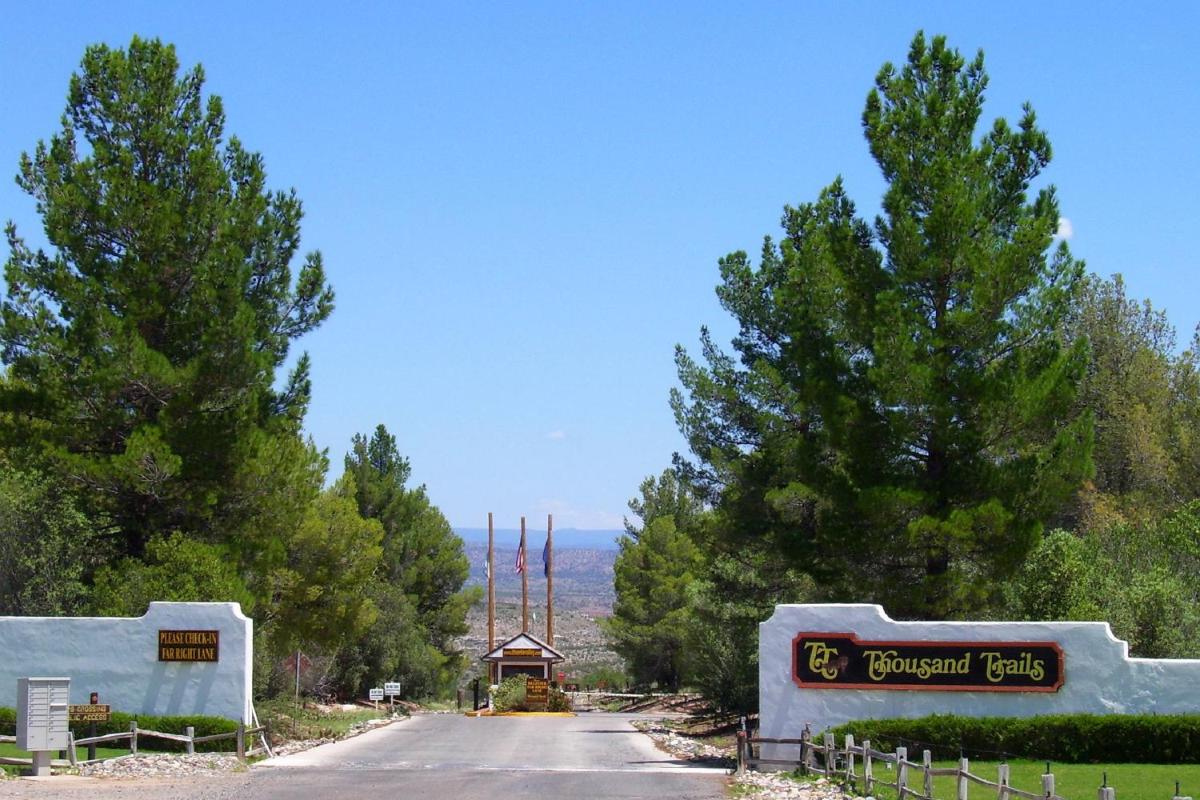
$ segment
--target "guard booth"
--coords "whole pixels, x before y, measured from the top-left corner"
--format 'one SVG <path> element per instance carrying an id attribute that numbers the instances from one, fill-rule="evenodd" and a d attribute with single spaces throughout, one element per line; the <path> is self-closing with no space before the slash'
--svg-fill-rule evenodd
<path id="1" fill-rule="evenodd" d="M 552 666 L 565 660 L 563 655 L 529 633 L 522 633 L 504 642 L 481 659 L 494 666 L 494 681 L 499 684 L 505 677 L 516 675 L 525 675 L 550 680 L 553 675 Z"/>

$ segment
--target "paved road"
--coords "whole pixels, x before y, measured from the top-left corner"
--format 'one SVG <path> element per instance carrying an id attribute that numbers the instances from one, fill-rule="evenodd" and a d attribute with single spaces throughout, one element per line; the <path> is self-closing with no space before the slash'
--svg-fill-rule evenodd
<path id="1" fill-rule="evenodd" d="M 38 785 L 23 781 L 0 782 L 0 797 L 73 798 L 92 800 L 286 800 L 308 799 L 383 800 L 414 798 L 421 800 L 515 800 L 519 798 L 546 798 L 554 800 L 609 800 L 641 798 L 725 798 L 726 779 L 722 770 L 699 768 L 669 758 L 629 724 L 636 716 L 592 713 L 576 717 L 470 718 L 457 715 L 417 716 L 342 742 L 263 762 L 245 774 L 151 781 L 101 781 L 82 779 Z"/>
<path id="2" fill-rule="evenodd" d="M 317 796 L 354 798 L 409 797 L 492 800 L 496 797 L 517 798 L 706 798 L 725 797 L 723 770 L 698 768 L 670 758 L 630 726 L 631 715 L 585 714 L 575 717 L 519 717 L 471 718 L 455 715 L 421 716 L 342 742 L 270 761 L 255 769 L 254 797 L 271 800 L 296 797 L 300 785 Z"/>

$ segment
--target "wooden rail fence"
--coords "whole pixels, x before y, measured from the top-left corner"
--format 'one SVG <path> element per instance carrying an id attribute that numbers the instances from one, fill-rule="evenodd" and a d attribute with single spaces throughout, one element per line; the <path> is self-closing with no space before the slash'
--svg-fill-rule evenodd
<path id="1" fill-rule="evenodd" d="M 194 727 L 188 726 L 183 734 L 174 734 L 138 728 L 137 721 L 132 721 L 129 730 L 79 739 L 74 738 L 73 732 L 68 731 L 67 759 L 52 760 L 52 766 L 63 767 L 99 762 L 107 759 L 79 760 L 77 747 L 129 739 L 130 754 L 108 759 L 124 758 L 138 754 L 139 738 L 152 738 L 183 743 L 188 755 L 195 754 L 195 744 L 232 739 L 235 743 L 235 753 L 240 760 L 263 754 L 272 755 L 266 737 L 267 727 L 262 725 L 248 729 L 244 723 L 239 723 L 236 730 L 223 733 L 200 736 L 194 736 Z M 20 758 L 0 757 L 0 765 L 31 766 L 32 758 Z M 16 736 L 0 736 L 0 742 L 16 743 Z M 253 742 L 253 736 L 261 736 L 261 744 L 247 747 L 247 741 Z"/>
<path id="2" fill-rule="evenodd" d="M 1008 763 L 998 764 L 996 781 L 992 781 L 970 772 L 969 759 L 960 757 L 957 767 L 939 768 L 932 766 L 931 750 L 923 750 L 920 762 L 909 760 L 907 748 L 898 746 L 894 752 L 883 752 L 872 748 L 869 739 L 856 746 L 853 735 L 846 735 L 843 748 L 836 748 L 833 734 L 825 734 L 823 744 L 812 742 L 811 732 L 806 729 L 798 740 L 752 737 L 742 730 L 737 736 L 737 770 L 739 774 L 763 765 L 791 768 L 862 787 L 863 793 L 870 796 L 878 786 L 888 787 L 897 791 L 898 799 L 933 800 L 933 778 L 939 776 L 954 777 L 957 783 L 956 800 L 968 800 L 969 785 L 973 783 L 996 792 L 996 800 L 1067 800 L 1055 792 L 1055 777 L 1049 770 L 1041 776 L 1041 793 L 1017 789 L 1010 784 Z M 764 744 L 799 747 L 798 759 L 767 759 L 755 754 L 755 747 Z M 894 766 L 893 779 L 884 780 L 876 776 L 874 767 L 879 762 Z M 1098 789 L 1098 800 L 1117 800 L 1114 787 L 1103 786 Z M 1176 796 L 1171 800 L 1191 800 Z"/>

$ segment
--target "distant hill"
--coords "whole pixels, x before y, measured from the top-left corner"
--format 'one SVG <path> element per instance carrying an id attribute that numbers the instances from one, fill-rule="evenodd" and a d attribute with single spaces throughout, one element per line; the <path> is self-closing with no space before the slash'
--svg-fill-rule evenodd
<path id="1" fill-rule="evenodd" d="M 577 548 L 616 551 L 618 547 L 616 540 L 624 534 L 624 530 L 584 530 L 566 528 L 554 530 L 554 543 L 556 551 Z M 530 554 L 536 553 L 538 559 L 547 536 L 543 520 L 542 527 L 527 526 L 527 547 Z M 503 547 L 517 548 L 520 538 L 520 529 L 498 528 L 494 530 L 496 548 Z M 455 532 L 467 543 L 481 543 L 486 546 L 488 539 L 487 528 L 454 527 Z"/>
<path id="2" fill-rule="evenodd" d="M 556 535 L 554 557 L 555 604 L 560 609 L 586 609 L 605 616 L 610 612 L 615 596 L 613 585 L 613 565 L 618 551 L 580 548 L 559 548 Z M 495 552 L 496 588 L 497 600 L 519 602 L 521 594 L 521 575 L 515 571 L 516 547 L 497 547 Z M 542 549 L 540 545 L 536 548 L 530 547 L 527 555 L 529 571 L 529 591 L 532 604 L 545 603 L 546 581 L 543 572 Z M 470 572 L 467 584 L 486 587 L 486 544 L 466 542 L 464 549 L 470 563 Z"/>

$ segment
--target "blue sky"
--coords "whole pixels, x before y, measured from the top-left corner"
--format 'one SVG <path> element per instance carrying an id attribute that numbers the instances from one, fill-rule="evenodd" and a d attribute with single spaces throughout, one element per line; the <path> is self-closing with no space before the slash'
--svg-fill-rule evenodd
<path id="1" fill-rule="evenodd" d="M 492 510 L 500 526 L 515 527 L 524 513 L 535 530 L 554 512 L 556 528 L 617 528 L 642 477 L 661 471 L 683 445 L 668 408 L 676 342 L 694 348 L 702 323 L 727 341 L 733 327 L 714 299 L 717 257 L 737 248 L 756 252 L 764 234 L 775 234 L 782 205 L 808 200 L 840 173 L 863 213 L 873 214 L 883 187 L 859 130 L 863 101 L 883 61 L 902 61 L 915 30 L 946 34 L 964 53 L 984 49 L 991 81 L 984 117 L 1016 117 L 1024 100 L 1032 101 L 1056 151 L 1046 178 L 1057 185 L 1074 252 L 1099 274 L 1124 273 L 1131 293 L 1167 310 L 1185 345 L 1200 319 L 1194 242 L 1200 197 L 1200 104 L 1195 56 L 1200 50 L 1200 4 L 1026 3 L 963 4 L 707 3 L 366 4 L 121 2 L 10 4 L 0 21 L 0 176 L 14 174 L 19 154 L 55 131 L 71 73 L 89 42 L 124 46 L 134 33 L 173 42 L 184 65 L 203 63 L 210 91 L 224 98 L 229 130 L 264 155 L 272 187 L 295 187 L 306 206 L 303 248 L 322 250 L 338 305 L 330 321 L 299 344 L 313 357 L 314 396 L 306 427 L 338 471 L 351 436 L 385 423 L 452 524 L 481 527 Z M 39 224 L 32 203 L 6 177 L 0 183 L 0 214 L 36 242 Z"/>

